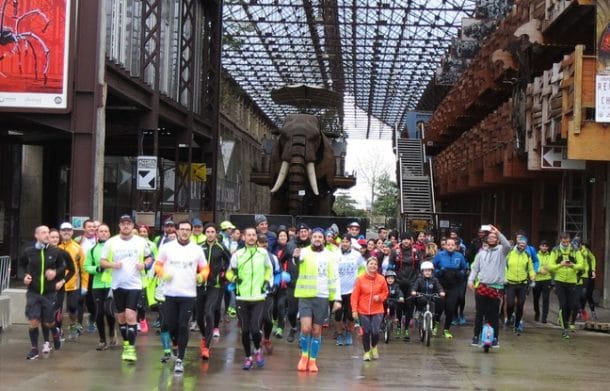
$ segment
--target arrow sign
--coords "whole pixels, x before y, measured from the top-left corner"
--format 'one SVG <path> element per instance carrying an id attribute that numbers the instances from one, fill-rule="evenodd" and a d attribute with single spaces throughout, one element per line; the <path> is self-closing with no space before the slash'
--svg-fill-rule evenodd
<path id="1" fill-rule="evenodd" d="M 567 147 L 563 146 L 542 146 L 541 161 L 541 169 L 546 169 L 578 170 L 584 170 L 586 167 L 586 161 L 582 160 L 567 159 Z"/>
<path id="2" fill-rule="evenodd" d="M 138 156 L 137 165 L 137 177 L 136 186 L 138 190 L 157 190 L 157 158 L 154 156 Z"/>

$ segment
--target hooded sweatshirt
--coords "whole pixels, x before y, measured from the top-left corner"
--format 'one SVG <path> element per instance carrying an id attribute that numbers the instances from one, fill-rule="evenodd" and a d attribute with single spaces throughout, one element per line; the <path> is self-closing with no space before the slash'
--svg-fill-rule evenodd
<path id="1" fill-rule="evenodd" d="M 500 243 L 494 247 L 489 247 L 480 251 L 476 256 L 471 268 L 471 272 L 468 279 L 468 283 L 474 283 L 476 277 L 478 277 L 480 282 L 488 286 L 497 287 L 503 286 L 505 282 L 506 257 L 511 248 L 510 244 L 504 235 L 500 234 L 498 235 Z"/>

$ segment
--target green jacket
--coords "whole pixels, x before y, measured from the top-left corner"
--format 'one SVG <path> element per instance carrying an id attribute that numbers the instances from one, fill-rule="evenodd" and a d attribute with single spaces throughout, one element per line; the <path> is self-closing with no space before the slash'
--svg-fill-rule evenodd
<path id="1" fill-rule="evenodd" d="M 526 251 L 520 251 L 516 248 L 514 248 L 507 254 L 506 272 L 505 277 L 508 284 L 522 284 L 527 283 L 528 279 L 534 280 L 536 276 L 533 265 L 532 259 Z"/>
<path id="2" fill-rule="evenodd" d="M 273 268 L 269 255 L 265 249 L 256 247 L 246 247 L 239 250 L 232 256 L 229 269 L 226 275 L 227 280 L 236 283 L 236 299 L 244 301 L 261 301 L 265 300 L 267 293 L 265 289 L 265 281 L 270 288 L 273 282 L 272 278 Z"/>
<path id="3" fill-rule="evenodd" d="M 550 263 L 554 261 L 554 256 L 553 252 L 549 251 L 550 252 L 543 253 L 539 251 L 537 254 L 539 261 L 539 272 L 536 276 L 536 280 L 538 282 L 551 280 L 553 278 L 553 274 L 550 270 Z"/>
<path id="4" fill-rule="evenodd" d="M 584 261 L 580 252 L 575 250 L 570 246 L 566 248 L 562 248 L 561 246 L 558 246 L 553 249 L 553 258 L 550 264 L 550 269 L 555 275 L 555 281 L 565 283 L 574 284 L 578 284 L 580 279 L 580 274 L 584 269 Z M 561 261 L 568 260 L 572 262 L 572 265 L 568 266 L 561 266 Z"/>
<path id="5" fill-rule="evenodd" d="M 112 280 L 111 272 L 108 268 L 106 271 L 100 267 L 100 258 L 101 252 L 105 242 L 98 241 L 86 254 L 84 268 L 86 272 L 90 274 L 93 278 L 92 289 L 96 289 L 111 288 L 111 278 Z M 105 272 L 107 274 L 103 279 L 102 276 Z"/>
<path id="6" fill-rule="evenodd" d="M 590 278 L 592 272 L 595 272 L 596 268 L 596 258 L 590 249 L 589 249 L 582 244 L 579 251 L 584 261 L 584 266 L 585 268 L 582 274 L 583 278 Z"/>

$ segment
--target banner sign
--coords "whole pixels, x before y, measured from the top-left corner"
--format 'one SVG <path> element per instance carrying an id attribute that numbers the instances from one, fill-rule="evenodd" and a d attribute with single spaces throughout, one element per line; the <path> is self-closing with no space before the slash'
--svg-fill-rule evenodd
<path id="1" fill-rule="evenodd" d="M 136 185 L 137 190 L 157 190 L 157 156 L 138 156 L 137 161 L 137 181 L 136 179 L 137 187 Z"/>
<path id="2" fill-rule="evenodd" d="M 1 35 L 0 46 L 0 108 L 55 109 L 65 110 L 68 106 L 68 64 L 70 28 L 70 12 L 71 0 L 0 0 L 0 31 Z"/>

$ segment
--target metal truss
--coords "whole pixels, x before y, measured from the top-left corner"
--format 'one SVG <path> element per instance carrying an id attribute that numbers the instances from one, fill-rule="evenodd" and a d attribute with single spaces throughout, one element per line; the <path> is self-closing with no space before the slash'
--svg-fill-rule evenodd
<path id="1" fill-rule="evenodd" d="M 474 17 L 476 0 L 224 0 L 223 67 L 269 117 L 279 125 L 287 114 L 297 111 L 294 107 L 277 105 L 271 100 L 270 91 L 288 84 L 306 83 L 319 85 L 334 89 L 341 95 L 353 97 L 357 107 L 367 112 L 368 120 L 357 124 L 357 129 L 349 135 L 358 138 L 371 138 L 371 118 L 376 118 L 391 128 L 404 125 L 405 113 L 417 108 L 424 91 L 437 91 L 430 86 L 442 58 L 457 35 L 464 17 Z M 390 133 L 386 132 L 379 137 L 389 137 Z M 344 114 L 341 106 L 339 114 Z"/>

